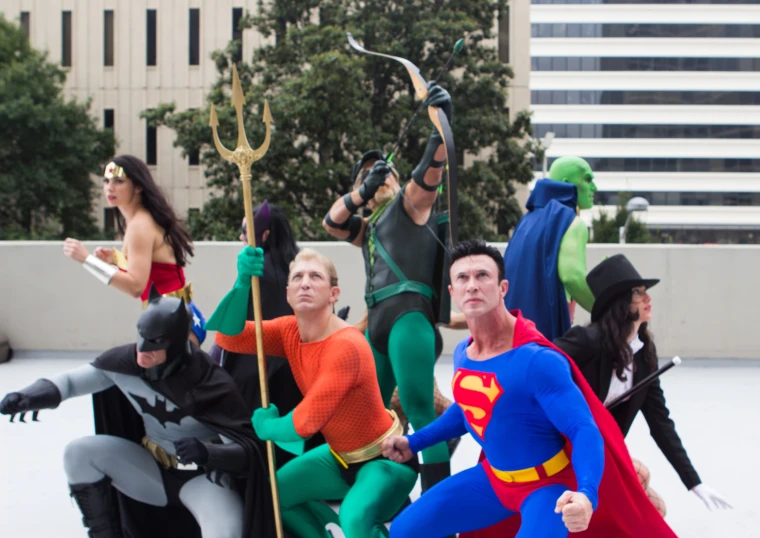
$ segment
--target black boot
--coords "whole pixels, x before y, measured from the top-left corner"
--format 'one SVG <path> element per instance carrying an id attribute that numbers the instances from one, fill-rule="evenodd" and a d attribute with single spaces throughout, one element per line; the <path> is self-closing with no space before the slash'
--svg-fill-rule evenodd
<path id="1" fill-rule="evenodd" d="M 450 461 L 431 464 L 420 464 L 421 486 L 421 493 L 424 494 L 429 489 L 439 482 L 450 476 Z"/>
<path id="2" fill-rule="evenodd" d="M 71 496 L 74 498 L 82 513 L 84 526 L 89 529 L 89 538 L 122 538 L 120 521 L 115 509 L 112 494 L 111 481 L 109 477 L 105 477 L 96 483 L 86 484 L 70 485 Z"/>

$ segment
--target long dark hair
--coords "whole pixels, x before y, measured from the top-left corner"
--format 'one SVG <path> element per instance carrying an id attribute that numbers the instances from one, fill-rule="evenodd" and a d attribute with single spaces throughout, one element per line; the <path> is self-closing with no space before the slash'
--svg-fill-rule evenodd
<path id="1" fill-rule="evenodd" d="M 614 300 L 608 308 L 604 311 L 599 320 L 595 324 L 600 328 L 602 348 L 606 356 L 612 359 L 613 368 L 618 378 L 622 381 L 626 380 L 625 367 L 633 363 L 633 354 L 628 342 L 628 338 L 639 315 L 630 311 L 632 300 L 632 292 L 628 291 Z M 638 332 L 639 338 L 644 345 L 642 352 L 645 364 L 652 368 L 656 368 L 657 364 L 656 352 L 652 336 L 648 329 L 648 322 L 640 325 Z"/>
<path id="2" fill-rule="evenodd" d="M 299 252 L 291 227 L 283 210 L 279 207 L 273 204 L 268 204 L 270 214 L 268 230 L 269 234 L 262 244 L 264 251 L 270 253 L 274 265 L 277 272 L 277 279 L 286 282 L 290 264 Z M 259 212 L 261 205 L 254 207 L 254 215 Z M 282 273 L 283 279 L 279 278 Z"/>
<path id="3" fill-rule="evenodd" d="M 135 186 L 142 188 L 141 197 L 142 206 L 149 212 L 153 219 L 164 231 L 164 239 L 173 251 L 177 265 L 182 267 L 186 265 L 188 257 L 193 256 L 194 251 L 190 235 L 176 215 L 173 209 L 154 180 L 147 166 L 139 158 L 129 155 L 121 155 L 113 158 L 113 162 L 122 168 L 127 176 Z M 126 223 L 123 216 L 118 208 L 114 208 L 115 219 L 119 233 L 124 236 L 126 229 Z"/>

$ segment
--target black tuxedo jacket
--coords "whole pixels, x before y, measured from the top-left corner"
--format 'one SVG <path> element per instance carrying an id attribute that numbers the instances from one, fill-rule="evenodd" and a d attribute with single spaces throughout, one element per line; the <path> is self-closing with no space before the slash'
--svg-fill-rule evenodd
<path id="1" fill-rule="evenodd" d="M 610 411 L 625 437 L 628 432 L 638 412 L 642 412 L 654 441 L 679 475 L 688 490 L 702 483 L 688 456 L 676 431 L 674 422 L 670 417 L 663 392 L 658 378 L 645 389 L 640 391 Z M 555 339 L 554 344 L 574 360 L 596 395 L 603 403 L 608 394 L 613 373 L 612 360 L 606 356 L 601 344 L 601 335 L 598 326 L 593 325 L 588 327 L 574 326 L 562 337 Z M 653 368 L 644 363 L 643 350 L 634 355 L 635 369 L 633 379 L 634 386 L 652 372 Z"/>

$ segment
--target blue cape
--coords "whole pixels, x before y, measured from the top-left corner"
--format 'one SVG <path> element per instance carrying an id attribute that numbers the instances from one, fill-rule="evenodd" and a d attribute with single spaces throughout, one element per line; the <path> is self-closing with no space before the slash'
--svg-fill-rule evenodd
<path id="1" fill-rule="evenodd" d="M 510 285 L 504 301 L 508 310 L 520 309 L 524 317 L 534 322 L 538 330 L 550 341 L 565 334 L 571 325 L 565 290 L 558 273 L 559 248 L 564 235 L 576 217 L 577 191 L 575 185 L 545 179 L 537 181 L 526 205 L 528 211 L 519 222 L 509 242 L 504 256 L 505 276 Z"/>

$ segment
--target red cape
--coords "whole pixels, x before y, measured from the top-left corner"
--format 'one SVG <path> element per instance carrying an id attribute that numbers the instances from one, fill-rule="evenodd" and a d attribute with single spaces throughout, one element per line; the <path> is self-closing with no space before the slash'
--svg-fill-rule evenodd
<path id="1" fill-rule="evenodd" d="M 583 532 L 570 534 L 574 538 L 676 538 L 675 534 L 649 500 L 639 482 L 621 432 L 614 419 L 591 389 L 573 360 L 546 339 L 535 327 L 533 322 L 522 317 L 519 311 L 514 311 L 517 318 L 512 347 L 533 343 L 550 348 L 560 353 L 568 359 L 574 380 L 585 397 L 605 444 L 605 467 L 599 490 L 599 503 L 592 516 L 589 528 Z M 518 532 L 521 522 L 519 514 L 487 528 L 459 534 L 460 538 L 514 538 Z"/>

